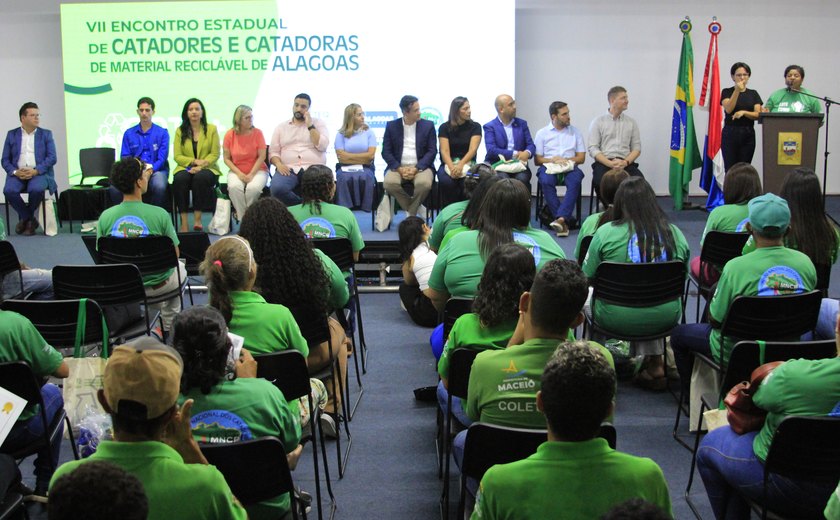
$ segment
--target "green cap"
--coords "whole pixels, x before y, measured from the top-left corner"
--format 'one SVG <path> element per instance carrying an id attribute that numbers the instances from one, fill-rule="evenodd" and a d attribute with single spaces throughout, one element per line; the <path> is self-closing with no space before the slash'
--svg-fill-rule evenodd
<path id="1" fill-rule="evenodd" d="M 749 221 L 753 229 L 761 235 L 770 238 L 780 237 L 784 234 L 788 227 L 790 222 L 790 212 L 787 201 L 771 193 L 768 193 L 752 199 L 748 204 L 749 214 Z"/>

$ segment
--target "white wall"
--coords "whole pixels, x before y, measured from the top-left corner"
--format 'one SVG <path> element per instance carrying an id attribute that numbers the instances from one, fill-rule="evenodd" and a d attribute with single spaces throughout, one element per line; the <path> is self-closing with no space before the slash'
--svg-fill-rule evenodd
<path id="1" fill-rule="evenodd" d="M 528 120 L 533 132 L 548 123 L 547 106 L 553 99 L 569 102 L 574 124 L 586 132 L 590 121 L 607 108 L 606 91 L 614 84 L 624 85 L 630 93 L 630 114 L 640 124 L 643 146 L 640 166 L 659 194 L 667 194 L 671 115 L 681 40 L 678 25 L 684 15 L 690 15 L 694 24 L 692 35 L 695 52 L 695 87 L 698 98 L 709 39 L 706 27 L 715 15 L 724 27 L 719 39 L 722 86 L 729 86 L 728 69 L 733 61 L 746 61 L 753 69 L 751 84 L 765 99 L 774 90 L 783 86 L 783 68 L 792 62 L 806 67 L 805 86 L 817 93 L 840 98 L 840 69 L 836 69 L 840 3 L 832 0 L 801 0 L 794 5 L 787 0 L 736 3 L 719 0 L 696 2 L 685 0 L 639 0 L 633 3 L 610 0 L 517 0 L 516 20 L 517 44 L 516 84 L 518 115 Z M 60 186 L 65 186 L 67 177 L 59 11 L 60 0 L 4 0 L 0 20 L 0 68 L 5 76 L 0 83 L 0 132 L 18 125 L 17 110 L 24 101 L 35 100 L 41 108 L 43 126 L 54 131 L 58 154 L 56 174 Z M 840 172 L 840 126 L 836 126 L 831 138 L 832 170 Z M 695 109 L 696 124 L 701 146 L 706 124 L 706 114 Z M 509 69 L 501 68 L 497 71 L 474 71 L 485 82 Z M 829 179 L 829 193 L 840 193 L 840 179 Z M 822 176 L 823 137 L 818 152 L 818 174 Z M 760 167 L 760 148 L 754 162 Z M 491 27 L 483 37 L 493 37 Z M 0 183 L 5 182 L 5 174 L 0 172 Z M 474 52 L 481 52 L 480 40 Z"/>
<path id="2" fill-rule="evenodd" d="M 732 85 L 728 70 L 735 61 L 748 62 L 753 72 L 750 84 L 766 100 L 771 92 L 784 86 L 783 71 L 792 62 L 806 69 L 805 86 L 816 93 L 840 99 L 840 69 L 836 68 L 839 37 L 840 2 L 828 0 L 802 0 L 794 4 L 786 0 L 755 2 L 664 0 L 639 0 L 633 3 L 602 0 L 518 0 L 517 5 L 517 99 L 518 115 L 528 120 L 533 131 L 548 124 L 548 106 L 554 99 L 569 103 L 573 124 L 587 134 L 590 121 L 607 109 L 606 93 L 611 86 L 618 84 L 627 88 L 630 98 L 628 114 L 640 125 L 643 151 L 639 161 L 640 167 L 658 194 L 668 194 L 668 176 L 670 129 L 681 43 L 680 21 L 688 14 L 693 22 L 692 36 L 695 58 L 695 94 L 699 98 L 709 40 L 708 25 L 714 15 L 723 26 L 718 40 L 722 88 Z M 830 148 L 834 153 L 831 159 L 828 190 L 831 194 L 840 192 L 840 123 L 840 107 L 836 107 Z M 708 120 L 707 113 L 695 107 L 695 121 L 701 153 Z M 761 130 L 757 124 L 759 142 L 753 162 L 761 172 Z M 821 133 L 816 172 L 822 179 L 823 137 Z M 699 168 L 694 174 L 691 192 L 699 195 Z M 584 172 L 590 177 L 589 159 Z M 589 182 L 584 180 L 584 189 L 588 193 Z"/>

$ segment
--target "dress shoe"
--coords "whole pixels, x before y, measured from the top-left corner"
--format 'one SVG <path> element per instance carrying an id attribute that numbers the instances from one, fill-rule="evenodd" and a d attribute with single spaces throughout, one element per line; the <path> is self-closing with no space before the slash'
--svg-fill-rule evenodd
<path id="1" fill-rule="evenodd" d="M 23 234 L 27 227 L 28 221 L 29 220 L 19 220 L 15 227 L 15 232 L 18 234 Z"/>
<path id="2" fill-rule="evenodd" d="M 26 228 L 23 233 L 24 236 L 31 236 L 35 235 L 39 224 L 36 219 L 32 219 L 27 222 Z"/>

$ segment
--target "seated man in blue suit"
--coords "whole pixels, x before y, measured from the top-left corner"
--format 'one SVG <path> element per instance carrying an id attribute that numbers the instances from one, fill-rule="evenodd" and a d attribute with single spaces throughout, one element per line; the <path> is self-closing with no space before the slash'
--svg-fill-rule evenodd
<path id="1" fill-rule="evenodd" d="M 503 94 L 496 97 L 495 104 L 498 117 L 483 126 L 485 138 L 486 156 L 485 161 L 491 164 L 498 162 L 500 154 L 507 160 L 517 159 L 526 165 L 525 171 L 514 174 L 499 173 L 500 176 L 512 176 L 526 184 L 530 192 L 531 171 L 527 167 L 528 160 L 534 156 L 536 150 L 526 121 L 516 117 L 516 107 L 515 100 L 509 95 Z"/>
<path id="2" fill-rule="evenodd" d="M 569 236 L 569 230 L 578 225 L 573 214 L 581 188 L 581 183 L 584 175 L 578 166 L 585 161 L 586 149 L 583 137 L 580 131 L 570 124 L 570 113 L 567 103 L 560 101 L 553 101 L 549 108 L 551 123 L 537 132 L 535 137 L 536 149 L 535 164 L 539 166 L 537 175 L 548 207 L 554 220 L 550 225 L 559 237 Z M 561 203 L 556 194 L 556 185 L 566 185 L 566 195 Z M 562 173 L 549 173 L 548 165 L 557 165 L 568 170 Z"/>
<path id="3" fill-rule="evenodd" d="M 384 189 L 390 195 L 395 197 L 408 216 L 417 215 L 420 207 L 431 189 L 433 178 L 433 162 L 437 152 L 436 135 L 433 122 L 421 119 L 419 100 L 410 94 L 401 98 L 399 105 L 404 116 L 387 123 L 383 141 L 382 157 L 386 161 L 388 170 L 384 178 Z"/>
<path id="4" fill-rule="evenodd" d="M 7 134 L 3 150 L 2 165 L 7 174 L 4 190 L 5 200 L 17 211 L 19 219 L 15 229 L 17 234 L 34 235 L 39 225 L 35 213 L 44 199 L 44 193 L 48 188 L 51 193 L 55 193 L 57 186 L 54 179 L 53 167 L 56 163 L 56 151 L 51 131 L 39 128 L 40 122 L 40 113 L 36 103 L 28 102 L 23 104 L 19 111 L 21 127 L 10 130 Z M 24 202 L 21 196 L 23 192 L 28 192 L 28 203 Z"/>

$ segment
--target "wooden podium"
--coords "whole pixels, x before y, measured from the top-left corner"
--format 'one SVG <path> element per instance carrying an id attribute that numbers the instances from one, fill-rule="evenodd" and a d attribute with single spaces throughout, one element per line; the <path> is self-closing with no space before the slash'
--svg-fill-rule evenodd
<path id="1" fill-rule="evenodd" d="M 818 138 L 818 129 L 822 125 L 823 115 L 818 113 L 768 113 L 764 112 L 759 114 L 759 123 L 763 125 L 763 187 L 765 193 L 773 193 L 778 195 L 783 181 L 788 172 L 799 167 L 808 167 L 816 172 L 816 161 Z"/>

